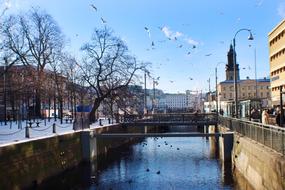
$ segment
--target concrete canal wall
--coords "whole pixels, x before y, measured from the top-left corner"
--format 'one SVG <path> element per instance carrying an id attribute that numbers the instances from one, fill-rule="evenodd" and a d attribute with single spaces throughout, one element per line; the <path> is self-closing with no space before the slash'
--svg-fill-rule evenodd
<path id="1" fill-rule="evenodd" d="M 21 189 L 24 187 L 30 187 L 53 175 L 55 175 L 69 168 L 79 164 L 82 160 L 81 147 L 81 134 L 77 132 L 77 133 L 68 134 L 30 141 L 8 145 L 0 148 L 0 189 Z"/>
<path id="2" fill-rule="evenodd" d="M 95 159 L 102 154 L 106 153 L 109 149 L 117 147 L 129 142 L 131 139 L 122 138 L 124 139 L 115 138 L 117 139 L 106 138 L 106 139 L 95 138 L 94 134 L 108 132 L 112 133 L 121 132 L 140 132 L 145 131 L 144 127 L 137 128 L 133 127 L 126 127 L 119 125 L 113 125 L 90 130 L 80 131 L 62 135 L 59 135 L 41 139 L 37 139 L 29 141 L 15 143 L 0 147 L 0 189 L 20 189 L 28 187 L 32 187 L 42 182 L 43 180 L 61 173 L 70 168 L 72 168 L 84 161 L 89 161 Z"/>
<path id="3" fill-rule="evenodd" d="M 246 179 L 250 187 L 243 184 L 237 184 L 240 189 L 244 189 L 249 190 L 249 189 L 264 190 L 285 190 L 285 158 L 279 153 L 249 138 L 242 136 L 237 133 L 233 133 L 233 138 L 228 139 L 227 142 L 220 137 L 219 139 L 220 147 L 220 157 L 223 161 L 224 152 L 223 147 L 226 147 L 223 145 L 232 145 L 231 154 L 233 172 L 234 176 L 241 176 Z M 223 133 L 229 131 L 225 126 L 219 126 L 218 130 Z"/>
<path id="4" fill-rule="evenodd" d="M 232 155 L 233 170 L 238 172 L 245 177 L 250 184 L 257 190 L 285 190 L 285 158 L 280 154 L 248 138 L 240 136 L 236 134 L 234 137 L 234 144 L 233 148 Z"/>

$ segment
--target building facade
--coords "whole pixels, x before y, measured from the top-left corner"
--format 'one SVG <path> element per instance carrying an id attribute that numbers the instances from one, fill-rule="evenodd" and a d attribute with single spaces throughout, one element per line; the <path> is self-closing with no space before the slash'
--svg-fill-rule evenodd
<path id="1" fill-rule="evenodd" d="M 167 93 L 162 96 L 159 100 L 158 108 L 161 110 L 165 110 L 170 112 L 173 111 L 188 111 L 192 112 L 198 110 L 202 110 L 202 105 L 201 94 L 197 91 L 193 91 L 187 90 L 186 93 L 181 93 L 173 94 Z"/>
<path id="2" fill-rule="evenodd" d="M 257 80 L 246 78 L 248 79 L 242 80 L 238 80 L 237 83 L 238 96 L 238 100 L 253 99 L 253 98 L 266 99 L 270 99 L 271 95 L 270 94 L 270 79 L 265 79 L 267 78 L 261 79 L 257 79 Z M 234 90 L 234 82 L 231 80 L 225 80 L 227 81 L 220 82 L 218 85 L 218 97 L 219 101 L 234 101 L 234 95 L 235 97 Z"/>
<path id="3" fill-rule="evenodd" d="M 234 111 L 235 92 L 234 85 L 234 59 L 236 55 L 233 49 L 232 45 L 231 45 L 227 55 L 228 59 L 228 63 L 226 66 L 225 72 L 226 76 L 226 80 L 219 83 L 217 87 L 217 98 L 209 98 L 204 104 L 205 111 L 208 112 L 216 111 L 217 107 L 219 111 L 223 110 L 226 115 L 233 115 Z M 249 79 L 249 76 L 245 79 L 240 80 L 239 74 L 239 66 L 240 65 L 236 64 L 237 78 L 237 98 L 239 105 L 239 115 L 242 115 L 243 113 L 241 109 L 242 107 L 242 102 L 254 100 L 255 102 L 259 102 L 259 107 L 271 107 L 271 96 L 270 79 L 266 78 L 260 79 Z M 216 92 L 210 93 L 216 96 Z"/>
<path id="4" fill-rule="evenodd" d="M 285 85 L 285 20 L 282 20 L 268 35 L 269 50 L 270 72 L 271 86 L 272 100 L 272 104 L 275 106 L 280 105 L 280 88 L 282 87 L 284 91 Z"/>

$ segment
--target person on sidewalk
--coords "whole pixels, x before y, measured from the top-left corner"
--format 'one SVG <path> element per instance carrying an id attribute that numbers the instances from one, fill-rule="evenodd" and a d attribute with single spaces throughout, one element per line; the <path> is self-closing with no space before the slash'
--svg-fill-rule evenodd
<path id="1" fill-rule="evenodd" d="M 262 124 L 269 124 L 269 115 L 267 111 L 267 109 L 264 109 L 262 113 Z"/>

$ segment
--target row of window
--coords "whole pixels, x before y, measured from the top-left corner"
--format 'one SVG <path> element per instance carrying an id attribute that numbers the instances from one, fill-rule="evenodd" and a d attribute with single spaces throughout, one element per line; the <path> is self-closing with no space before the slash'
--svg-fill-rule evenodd
<path id="1" fill-rule="evenodd" d="M 284 30 L 281 32 L 275 37 L 270 41 L 270 46 L 271 46 L 277 42 L 279 40 L 281 39 L 279 38 L 282 38 L 284 34 Z"/>
<path id="2" fill-rule="evenodd" d="M 248 86 L 246 87 L 241 87 L 242 90 L 247 90 L 245 89 L 250 90 L 255 90 L 256 88 L 256 86 Z M 269 89 L 269 86 L 257 86 L 257 88 L 262 89 Z M 229 90 L 234 90 L 233 86 L 231 86 L 230 85 Z M 224 87 L 223 90 L 226 91 L 226 87 Z"/>
<path id="3" fill-rule="evenodd" d="M 279 57 L 284 54 L 285 54 L 285 48 L 282 49 L 276 53 L 271 56 L 270 59 L 271 62 Z"/>
<path id="4" fill-rule="evenodd" d="M 280 91 L 280 86 L 276 86 L 278 87 L 272 87 L 272 91 Z M 285 89 L 285 85 L 284 86 L 283 84 L 282 89 Z"/>
<path id="5" fill-rule="evenodd" d="M 280 68 L 279 68 L 271 72 L 271 76 L 272 76 L 276 75 L 285 71 L 285 66 Z"/>
<path id="6" fill-rule="evenodd" d="M 260 92 L 259 97 L 262 98 L 269 97 L 270 93 L 269 95 L 269 92 L 266 93 Z M 231 93 L 229 93 L 229 97 L 228 98 L 226 93 L 225 92 L 224 97 L 225 99 L 229 98 L 233 98 L 233 94 Z M 256 95 L 256 93 L 247 93 L 247 97 L 255 97 Z M 246 93 L 242 93 L 242 97 L 245 98 L 246 97 Z"/>

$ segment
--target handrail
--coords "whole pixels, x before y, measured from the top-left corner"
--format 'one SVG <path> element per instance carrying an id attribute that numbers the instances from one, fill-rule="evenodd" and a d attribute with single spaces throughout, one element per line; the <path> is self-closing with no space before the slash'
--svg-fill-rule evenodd
<path id="1" fill-rule="evenodd" d="M 220 116 L 218 122 L 219 120 L 219 124 L 224 126 L 235 132 L 240 134 L 253 140 L 284 155 L 285 155 L 285 128 L 256 122 L 248 121 L 240 119 L 228 117 L 222 117 Z"/>

